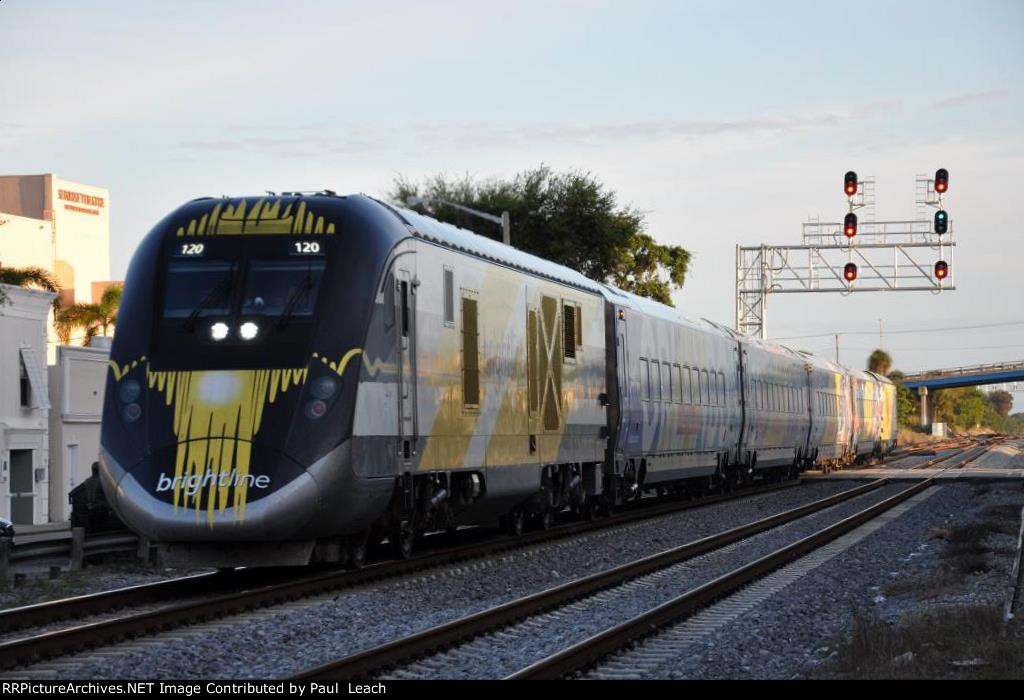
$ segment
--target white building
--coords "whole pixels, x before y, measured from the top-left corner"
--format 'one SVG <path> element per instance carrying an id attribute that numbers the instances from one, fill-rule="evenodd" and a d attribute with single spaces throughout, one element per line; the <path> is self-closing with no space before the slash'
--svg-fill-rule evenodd
<path id="1" fill-rule="evenodd" d="M 36 266 L 53 272 L 63 290 L 61 303 L 96 303 L 110 281 L 110 195 L 107 189 L 61 179 L 53 174 L 0 176 L 0 264 L 8 266 Z"/>
<path id="2" fill-rule="evenodd" d="M 70 520 L 69 492 L 91 475 L 91 464 L 98 459 L 101 421 L 106 374 L 108 368 L 109 348 L 103 339 L 96 339 L 93 347 L 59 346 L 57 350 L 56 363 L 48 368 L 50 408 L 49 433 L 49 521 L 54 522 Z"/>
<path id="3" fill-rule="evenodd" d="M 0 284 L 6 296 L 6 303 L 0 306 L 0 515 L 16 523 L 31 524 L 47 522 L 49 511 L 49 398 L 46 367 L 47 339 L 47 321 L 55 293 Z"/>

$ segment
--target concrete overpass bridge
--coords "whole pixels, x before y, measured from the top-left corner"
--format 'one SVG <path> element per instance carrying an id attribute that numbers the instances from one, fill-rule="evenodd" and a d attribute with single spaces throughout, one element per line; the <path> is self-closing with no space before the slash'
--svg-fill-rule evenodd
<path id="1" fill-rule="evenodd" d="M 908 388 L 917 390 L 921 399 L 921 426 L 929 425 L 927 396 L 930 390 L 961 387 L 1024 382 L 1024 361 L 967 366 L 927 371 L 905 375 L 903 384 Z"/>

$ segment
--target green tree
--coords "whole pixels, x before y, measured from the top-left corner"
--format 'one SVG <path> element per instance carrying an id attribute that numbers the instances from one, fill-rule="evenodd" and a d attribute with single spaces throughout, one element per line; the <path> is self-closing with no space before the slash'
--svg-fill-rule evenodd
<path id="1" fill-rule="evenodd" d="M 391 200 L 406 206 L 412 201 L 417 211 L 492 238 L 498 238 L 497 226 L 448 205 L 445 201 L 496 214 L 508 210 L 511 220 L 511 241 L 514 247 L 572 268 L 591 278 L 614 284 L 624 289 L 671 305 L 671 290 L 683 287 L 692 255 L 682 247 L 658 244 L 646 231 L 643 214 L 639 210 L 619 205 L 614 194 L 591 174 L 575 171 L 557 173 L 544 165 L 520 173 L 508 180 L 497 179 L 478 181 L 468 176 L 452 179 L 439 175 L 420 184 L 412 183 L 399 175 L 388 195 Z"/>
<path id="2" fill-rule="evenodd" d="M 919 426 L 920 406 L 920 399 L 915 390 L 908 389 L 903 383 L 904 375 L 898 370 L 893 370 L 889 375 L 896 385 L 897 395 L 897 408 L 899 425 L 911 428 Z"/>
<path id="3" fill-rule="evenodd" d="M 887 352 L 881 349 L 875 349 L 869 357 L 867 368 L 870 371 L 884 376 L 888 375 L 892 367 L 892 358 Z"/>
<path id="4" fill-rule="evenodd" d="M 1013 398 L 1012 394 L 1004 390 L 997 390 L 987 394 L 987 399 L 997 413 L 1001 416 L 1005 418 L 1009 416 L 1013 405 Z"/>
<path id="5" fill-rule="evenodd" d="M 122 289 L 121 285 L 114 284 L 108 287 L 104 292 L 99 304 L 76 303 L 60 310 L 57 314 L 55 321 L 57 334 L 63 344 L 70 343 L 72 332 L 78 329 L 84 330 L 84 340 L 83 345 L 88 346 L 96 335 L 106 335 L 111 327 L 116 324 L 116 317 L 121 299 Z"/>

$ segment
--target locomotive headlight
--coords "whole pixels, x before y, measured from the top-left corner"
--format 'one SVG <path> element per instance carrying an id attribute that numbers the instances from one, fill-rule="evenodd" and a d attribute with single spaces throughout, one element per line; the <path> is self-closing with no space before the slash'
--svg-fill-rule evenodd
<path id="1" fill-rule="evenodd" d="M 130 403 L 124 407 L 122 414 L 126 422 L 133 422 L 139 419 L 142 414 L 141 406 L 137 403 Z"/>
<path id="2" fill-rule="evenodd" d="M 310 390 L 313 397 L 317 399 L 326 400 L 331 398 L 337 390 L 337 381 L 333 378 L 329 376 L 323 376 L 318 378 L 313 382 Z"/>
<path id="3" fill-rule="evenodd" d="M 242 339 L 248 341 L 255 339 L 259 332 L 259 327 L 255 322 L 249 321 L 245 321 L 239 328 L 239 334 Z"/>
<path id="4" fill-rule="evenodd" d="M 128 379 L 121 383 L 118 394 L 120 401 L 125 404 L 130 404 L 136 401 L 140 395 L 141 391 L 141 387 L 138 381 L 132 379 Z"/>
<path id="5" fill-rule="evenodd" d="M 215 322 L 210 327 L 210 338 L 215 341 L 220 341 L 225 339 L 229 332 L 229 328 L 227 324 L 223 322 Z"/>

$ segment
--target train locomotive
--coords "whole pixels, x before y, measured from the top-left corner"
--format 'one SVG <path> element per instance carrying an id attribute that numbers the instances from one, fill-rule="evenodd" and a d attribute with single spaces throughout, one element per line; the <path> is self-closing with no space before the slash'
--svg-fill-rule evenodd
<path id="1" fill-rule="evenodd" d="M 100 477 L 110 505 L 127 525 L 159 545 L 168 564 L 235 566 L 303 565 L 314 561 L 363 563 L 369 546 L 387 542 L 398 556 L 409 556 L 418 534 L 469 524 L 500 524 L 514 534 L 531 525 L 546 527 L 567 508 L 591 518 L 652 491 L 691 492 L 789 476 L 813 465 L 829 468 L 887 452 L 895 445 L 895 389 L 888 379 L 745 336 L 708 321 L 689 321 L 667 306 L 587 278 L 578 272 L 464 230 L 365 196 L 324 193 L 192 200 L 167 216 L 142 240 L 129 266 L 108 372 L 101 437 Z"/>

